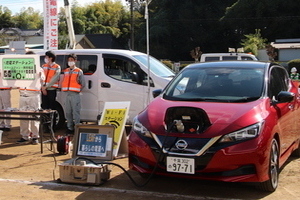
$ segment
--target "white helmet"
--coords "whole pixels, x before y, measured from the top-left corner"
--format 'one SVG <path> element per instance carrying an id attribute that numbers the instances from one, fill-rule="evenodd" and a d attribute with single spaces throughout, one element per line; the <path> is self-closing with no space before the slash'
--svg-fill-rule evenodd
<path id="1" fill-rule="evenodd" d="M 294 66 L 291 70 L 291 72 L 297 72 L 297 70 Z"/>

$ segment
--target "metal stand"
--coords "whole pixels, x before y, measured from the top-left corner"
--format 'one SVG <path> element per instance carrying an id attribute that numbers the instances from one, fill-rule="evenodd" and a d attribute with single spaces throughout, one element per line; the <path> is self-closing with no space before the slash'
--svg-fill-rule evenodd
<path id="1" fill-rule="evenodd" d="M 39 130 L 40 139 L 41 147 L 41 153 L 43 153 L 43 143 L 45 143 L 50 142 L 51 148 L 52 151 L 53 147 L 53 143 L 56 141 L 55 136 L 53 129 L 53 125 L 54 115 L 56 111 L 54 110 L 25 111 L 10 111 L 0 110 L 0 119 L 22 120 L 35 120 L 40 121 Z M 45 141 L 43 141 L 44 134 L 43 127 L 44 124 L 48 125 L 50 132 L 50 139 Z"/>

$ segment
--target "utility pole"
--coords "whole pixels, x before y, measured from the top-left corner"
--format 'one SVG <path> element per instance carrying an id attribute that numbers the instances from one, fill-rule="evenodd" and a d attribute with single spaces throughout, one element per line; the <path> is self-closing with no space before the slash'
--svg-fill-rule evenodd
<path id="1" fill-rule="evenodd" d="M 133 1 L 135 0 L 129 0 L 131 1 L 130 5 L 131 3 L 130 7 L 131 17 L 131 49 L 134 50 L 134 21 L 133 6 Z"/>
<path id="2" fill-rule="evenodd" d="M 134 21 L 133 6 L 134 0 L 127 0 L 125 1 L 129 2 L 130 6 L 130 25 L 131 23 L 130 28 L 130 49 L 133 50 L 134 50 Z"/>
<path id="3" fill-rule="evenodd" d="M 147 58 L 148 76 L 147 75 L 148 79 L 147 83 L 148 89 L 148 100 L 147 104 L 151 103 L 150 102 L 150 57 L 149 53 L 150 55 L 150 51 L 149 44 L 150 46 L 149 37 L 149 14 L 148 7 L 152 0 L 145 0 L 145 11 L 146 27 L 146 38 L 147 42 L 146 40 L 147 52 Z"/>

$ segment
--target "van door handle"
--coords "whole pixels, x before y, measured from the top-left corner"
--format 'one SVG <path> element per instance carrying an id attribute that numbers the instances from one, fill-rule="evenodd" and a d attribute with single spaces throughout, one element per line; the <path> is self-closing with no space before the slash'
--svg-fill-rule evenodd
<path id="1" fill-rule="evenodd" d="M 91 89 L 92 87 L 92 81 L 90 79 L 88 82 L 88 89 Z"/>
<path id="2" fill-rule="evenodd" d="M 102 88 L 110 88 L 112 86 L 110 84 L 106 82 L 102 82 L 101 85 Z"/>

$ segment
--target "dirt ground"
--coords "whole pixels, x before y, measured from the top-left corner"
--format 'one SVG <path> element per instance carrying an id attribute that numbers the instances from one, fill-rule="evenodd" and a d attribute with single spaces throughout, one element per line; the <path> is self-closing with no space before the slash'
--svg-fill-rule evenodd
<path id="1" fill-rule="evenodd" d="M 59 183 L 57 180 L 60 176 L 59 168 L 58 164 L 70 159 L 72 154 L 60 155 L 51 150 L 49 143 L 43 145 L 43 154 L 40 145 L 19 145 L 14 143 L 20 138 L 19 129 L 19 121 L 13 119 L 12 123 L 13 127 L 10 132 L 4 132 L 2 136 L 2 143 L 0 146 L 0 200 L 5 199 L 88 199 L 141 199 L 145 200 L 156 199 L 220 199 L 263 199 L 265 200 L 300 199 L 300 158 L 290 158 L 288 162 L 283 168 L 280 174 L 279 188 L 273 193 L 269 194 L 255 189 L 251 184 L 231 183 L 226 183 L 192 180 L 179 179 L 163 177 L 155 177 L 144 187 L 136 187 L 119 167 L 111 167 L 111 177 L 107 182 L 99 186 L 89 186 L 74 184 Z M 131 174 L 133 179 L 139 183 L 146 181 L 135 172 L 128 170 L 128 162 L 127 158 L 113 160 L 122 166 Z M 18 107 L 18 91 L 12 90 L 13 107 Z M 63 134 L 63 131 L 57 131 L 56 135 Z"/>

